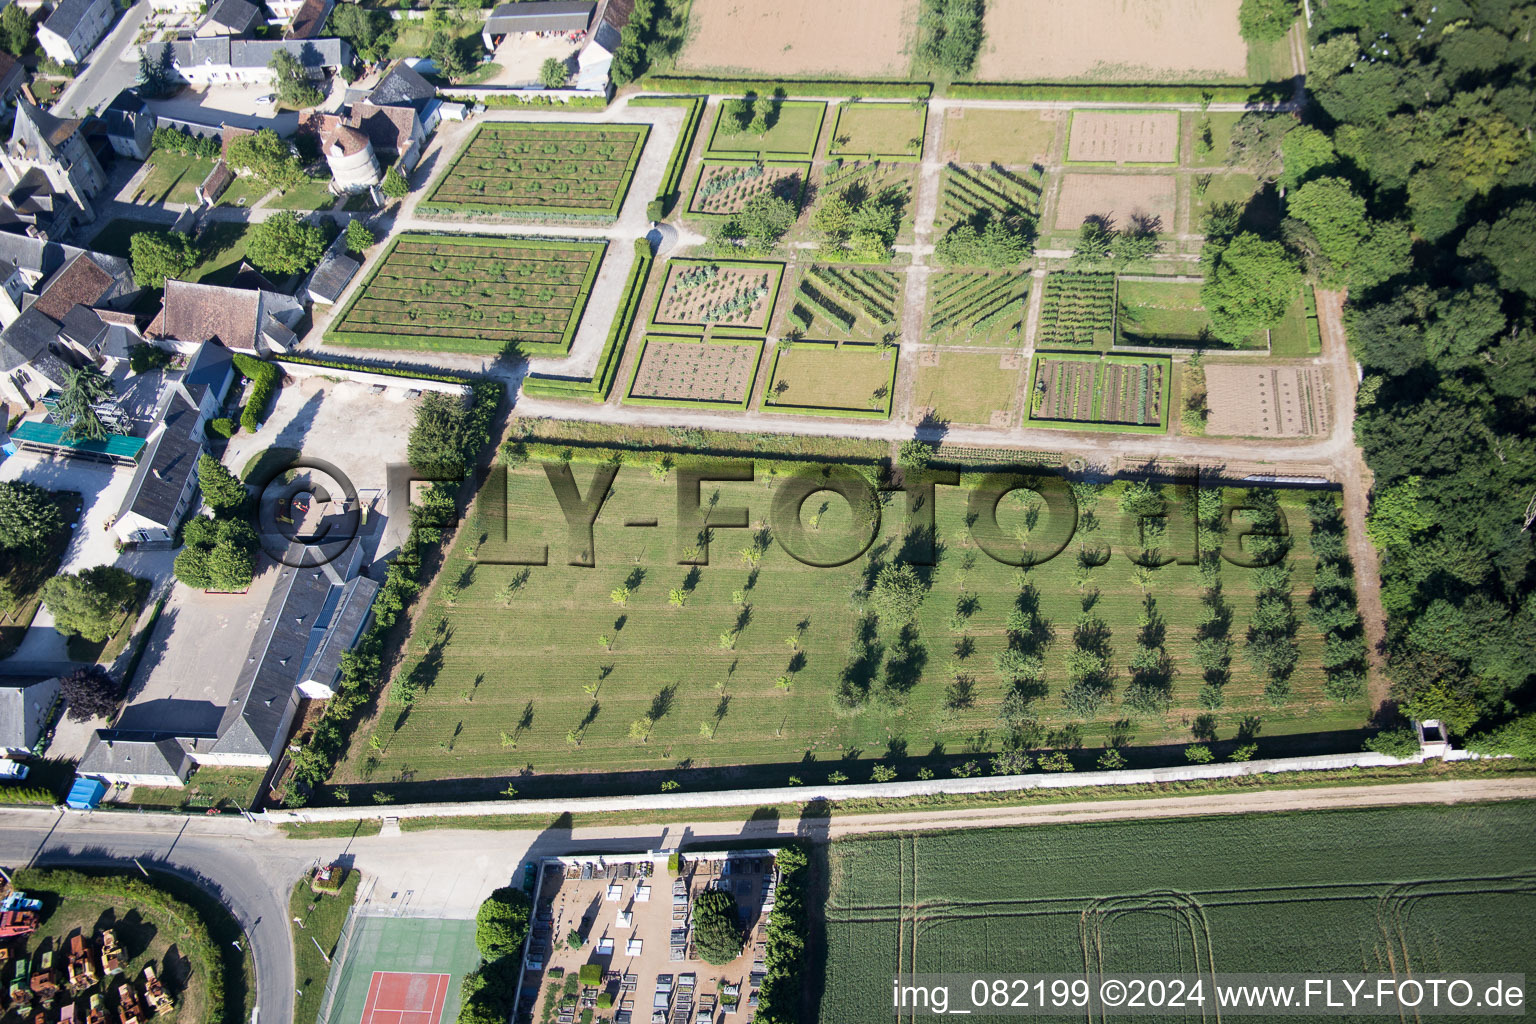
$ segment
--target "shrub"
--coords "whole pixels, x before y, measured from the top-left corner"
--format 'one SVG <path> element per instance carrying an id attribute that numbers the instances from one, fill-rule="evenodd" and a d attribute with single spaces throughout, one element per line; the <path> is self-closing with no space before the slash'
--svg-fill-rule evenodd
<path id="1" fill-rule="evenodd" d="M 1187 760 L 1192 764 L 1208 764 L 1214 760 L 1214 753 L 1208 745 L 1202 744 L 1192 744 L 1185 748 L 1184 752 Z"/>
<path id="2" fill-rule="evenodd" d="M 730 893 L 720 891 L 704 892 L 695 902 L 695 921 L 694 930 L 696 949 L 701 959 L 710 965 L 719 966 L 730 963 L 741 954 L 743 939 L 738 923 L 736 901 Z"/>
<path id="3" fill-rule="evenodd" d="M 653 222 L 659 222 L 664 218 L 665 214 L 664 205 L 662 199 L 653 199 L 647 203 L 647 219 Z"/>
<path id="4" fill-rule="evenodd" d="M 596 1005 L 598 1009 L 608 1009 L 613 1006 L 614 1000 L 612 993 L 605 991 L 599 994 L 596 1001 Z"/>
<path id="5" fill-rule="evenodd" d="M 1393 730 L 1382 731 L 1366 740 L 1364 745 L 1366 750 L 1392 757 L 1402 759 L 1414 757 L 1419 751 L 1419 744 L 1417 734 L 1413 729 L 1405 727 Z"/>
<path id="6" fill-rule="evenodd" d="M 129 350 L 130 370 L 135 374 L 144 373 L 168 367 L 173 360 L 173 353 L 154 345 L 146 343 L 139 343 L 131 346 Z"/>
<path id="7" fill-rule="evenodd" d="M 209 430 L 216 436 L 227 439 L 232 437 L 237 428 L 234 422 L 226 417 L 218 417 L 209 422 Z"/>
<path id="8" fill-rule="evenodd" d="M 1536 714 L 1527 714 L 1488 732 L 1471 736 L 1467 742 L 1467 748 L 1477 753 L 1493 756 L 1508 755 L 1525 760 L 1536 761 Z"/>
<path id="9" fill-rule="evenodd" d="M 238 371 L 254 383 L 241 416 L 241 427 L 251 432 L 257 431 L 265 417 L 268 405 L 277 390 L 282 374 L 281 370 L 274 364 L 244 353 L 233 353 L 233 361 Z"/>
<path id="10" fill-rule="evenodd" d="M 476 946 L 487 961 L 514 954 L 520 949 L 527 930 L 531 908 L 530 898 L 521 888 L 502 887 L 497 889 L 481 904 L 476 916 Z"/>
<path id="11" fill-rule="evenodd" d="M 112 716 L 122 696 L 122 688 L 101 664 L 78 668 L 61 679 L 62 694 L 66 704 L 66 716 L 70 721 L 83 722 Z"/>
<path id="12" fill-rule="evenodd" d="M 594 987 L 601 983 L 603 974 L 601 965 L 594 963 L 582 964 L 579 970 L 579 983 L 584 986 Z"/>

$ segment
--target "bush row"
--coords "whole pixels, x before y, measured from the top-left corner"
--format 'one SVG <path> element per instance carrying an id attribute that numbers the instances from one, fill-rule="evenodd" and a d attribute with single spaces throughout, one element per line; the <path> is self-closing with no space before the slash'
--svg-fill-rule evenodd
<path id="1" fill-rule="evenodd" d="M 1188 103 L 1200 103 L 1209 96 L 1210 102 L 1227 103 L 1237 102 L 1257 104 L 1283 102 L 1291 97 L 1293 87 L 1287 82 L 1258 85 L 1114 84 L 1002 83 L 975 83 L 964 82 L 951 84 L 947 94 L 952 98 L 1078 102 L 1086 101 Z"/>
<path id="2" fill-rule="evenodd" d="M 751 461 L 760 475 L 774 476 L 804 472 L 824 463 L 802 459 L 774 458 L 755 453 L 726 451 L 670 453 L 650 448 L 641 449 L 602 445 L 577 445 L 535 440 L 510 439 L 501 446 L 501 459 L 511 468 L 531 460 L 589 465 L 618 464 L 658 467 L 667 470 L 681 464 L 709 464 L 724 459 Z M 879 484 L 888 475 L 884 462 L 866 461 L 853 458 L 837 458 L 834 464 L 853 469 L 873 484 Z"/>
<path id="3" fill-rule="evenodd" d="M 269 403 L 275 394 L 283 375 L 279 367 L 275 364 L 244 353 L 233 353 L 233 361 L 236 369 L 254 383 L 241 415 L 241 427 L 250 432 L 257 431 L 265 417 Z"/>
<path id="4" fill-rule="evenodd" d="M 648 239 L 636 239 L 636 261 L 632 267 L 618 311 L 599 357 L 594 377 L 590 380 L 529 376 L 523 380 L 523 393 L 533 396 L 559 398 L 581 398 L 600 402 L 607 399 L 622 358 L 624 343 L 632 327 L 639 308 L 653 258 Z"/>
<path id="5" fill-rule="evenodd" d="M 421 576 L 425 549 L 442 541 L 445 527 L 453 521 L 456 497 L 453 483 L 435 483 L 423 494 L 421 504 L 412 508 L 409 534 L 389 568 L 373 607 L 373 621 L 352 649 L 342 656 L 337 691 L 314 726 L 308 743 L 293 756 L 288 805 L 303 806 L 312 791 L 328 777 L 346 747 L 347 733 L 384 678 L 386 636 L 424 585 Z M 464 461 L 470 465 L 491 437 L 491 429 L 504 388 L 500 382 L 488 379 L 457 378 L 472 387 L 472 402 L 461 431 Z"/>
<path id="6" fill-rule="evenodd" d="M 353 371 L 455 384 L 468 384 L 472 382 L 459 376 L 399 367 L 388 364 L 375 364 L 364 361 L 353 361 L 330 358 L 326 359 L 304 356 L 285 355 L 275 360 L 280 364 L 285 363 Z"/>
<path id="7" fill-rule="evenodd" d="M 607 105 L 607 99 L 593 96 L 573 96 L 566 99 L 558 99 L 545 94 L 519 95 L 514 93 L 502 95 L 446 95 L 444 99 L 470 105 L 481 104 L 490 109 L 515 109 L 532 106 L 544 106 L 577 109 L 604 109 Z"/>
<path id="8" fill-rule="evenodd" d="M 780 875 L 774 906 L 768 917 L 764 958 L 765 975 L 761 982 L 756 1020 L 762 1024 L 793 1024 L 800 1019 L 800 1005 L 805 987 L 804 971 L 808 929 L 806 900 L 809 878 L 807 853 L 800 844 L 789 844 L 778 853 L 775 866 Z"/>
<path id="9" fill-rule="evenodd" d="M 648 89 L 667 92 L 742 95 L 750 92 L 765 95 L 781 90 L 785 97 L 809 96 L 907 98 L 928 98 L 934 87 L 927 82 L 846 81 L 781 79 L 723 79 L 662 75 L 651 75 L 642 80 L 641 85 Z"/>
<path id="10" fill-rule="evenodd" d="M 151 138 L 151 150 L 165 150 L 187 155 L 212 159 L 218 157 L 221 152 L 221 143 L 219 138 L 215 136 L 196 137 L 183 130 L 166 126 L 154 128 Z"/>

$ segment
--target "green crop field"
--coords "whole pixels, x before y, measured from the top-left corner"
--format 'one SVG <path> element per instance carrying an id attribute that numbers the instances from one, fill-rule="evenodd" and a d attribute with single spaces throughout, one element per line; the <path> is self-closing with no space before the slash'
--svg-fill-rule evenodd
<path id="1" fill-rule="evenodd" d="M 602 242 L 561 242 L 485 236 L 404 234 L 396 237 L 368 279 L 333 322 L 325 337 L 328 342 L 346 346 L 498 355 L 515 350 L 525 355 L 563 355 L 570 348 L 604 251 Z"/>
<path id="2" fill-rule="evenodd" d="M 781 334 L 793 329 L 808 338 L 877 342 L 897 332 L 897 312 L 900 307 L 903 279 L 894 271 L 867 267 L 814 264 L 798 272 L 795 286 L 785 304 Z"/>
<path id="3" fill-rule="evenodd" d="M 985 167 L 952 165 L 943 169 L 939 209 L 936 213 L 935 227 L 946 228 L 960 222 L 968 222 L 984 214 L 990 218 L 1034 217 L 1039 211 L 1042 188 L 1042 173 L 1033 167 L 1013 170 L 994 165 Z"/>
<path id="4" fill-rule="evenodd" d="M 1100 351 L 1107 351 L 1112 342 L 1115 293 L 1115 279 L 1113 273 L 1095 272 L 1057 271 L 1046 275 L 1037 328 L 1037 348 L 1090 346 Z"/>
<path id="5" fill-rule="evenodd" d="M 1026 273 L 1019 274 L 951 271 L 936 275 L 929 289 L 928 319 L 925 328 L 925 338 L 935 344 L 1015 347 L 1019 344 L 1027 308 L 1026 302 L 1032 278 Z"/>
<path id="6" fill-rule="evenodd" d="M 966 524 L 967 495 L 979 478 L 967 473 L 960 488 L 940 487 L 934 504 L 942 554 L 909 636 L 866 619 L 865 581 L 902 549 L 906 500 L 895 494 L 885 504 L 880 535 L 868 553 L 839 568 L 813 568 L 794 559 L 773 538 L 774 475 L 759 467 L 757 481 L 704 485 L 701 503 L 748 507 L 749 529 L 715 529 L 706 566 L 679 565 L 695 538 L 676 539 L 678 478 L 643 465 L 622 466 L 595 525 L 590 568 L 573 566 L 564 517 L 540 466 L 533 464 L 509 472 L 504 503 L 495 484 L 482 493 L 479 527 L 460 529 L 375 723 L 358 729 L 336 782 L 359 784 L 514 776 L 530 765 L 536 774 L 760 765 L 757 781 L 782 784 L 791 773 L 816 781 L 839 766 L 861 781 L 869 777 L 868 760 L 900 748 L 914 757 L 999 748 L 1005 680 L 996 660 L 1013 642 L 1009 620 L 1023 609 L 1037 616 L 1045 680 L 1031 712 L 1058 742 L 1100 747 L 1109 734 L 1136 745 L 1187 744 L 1200 714 L 1222 741 L 1257 728 L 1260 751 L 1289 748 L 1286 736 L 1347 731 L 1353 746 L 1367 713 L 1365 701 L 1337 704 L 1322 695 L 1322 637 L 1303 620 L 1289 700 L 1277 708 L 1264 697 L 1265 681 L 1241 653 L 1261 570 L 1220 565 L 1221 595 L 1236 641 L 1228 680 L 1212 700 L 1194 656 L 1197 625 L 1207 607 L 1200 567 L 1172 564 L 1150 572 L 1148 605 L 1123 549 L 1122 482 L 1085 497 L 1095 511 L 1063 553 L 1023 574 L 980 551 Z M 1113 695 L 1091 720 L 1068 713 L 1063 698 L 1076 625 L 1086 606 L 1112 663 Z M 1129 664 L 1141 630 L 1162 631 L 1172 673 L 1167 708 L 1139 714 L 1122 705 Z M 860 536 L 845 500 L 827 492 L 806 501 L 800 517 L 815 551 L 851 555 Z M 1304 491 L 1279 493 L 1294 538 L 1289 557 L 1294 603 L 1303 619 L 1313 573 Z M 1005 537 L 1028 528 L 1028 508 L 1010 496 L 998 512 Z M 549 565 L 499 564 L 547 544 Z M 578 462 L 571 471 L 582 495 L 589 494 L 595 470 Z M 623 525 L 647 517 L 660 523 L 650 531 Z M 845 688 L 855 697 L 850 708 L 838 703 Z M 649 715 L 642 740 L 630 731 Z M 1035 542 L 1054 528 L 1041 521 Z"/>
<path id="7" fill-rule="evenodd" d="M 482 124 L 455 160 L 432 185 L 418 208 L 423 211 L 527 215 L 554 215 L 577 218 L 612 219 L 618 215 L 649 132 L 649 125 L 607 124 L 596 126 L 561 123 L 501 123 Z"/>
<path id="8" fill-rule="evenodd" d="M 1515 972 L 1536 961 L 1536 932 L 1526 926 L 1536 912 L 1536 879 L 1528 852 L 1536 838 L 1536 819 L 1527 803 L 1484 804 L 1120 822 L 853 838 L 829 847 L 829 890 L 821 930 L 827 956 L 819 1019 L 844 1024 L 892 1020 L 891 981 L 899 973 L 1173 972 L 1186 973 L 1348 972 L 1427 975 L 1458 972 Z M 972 1016 L 972 1020 L 1064 1019 Z M 1208 1002 L 1204 1020 L 1216 1019 Z"/>

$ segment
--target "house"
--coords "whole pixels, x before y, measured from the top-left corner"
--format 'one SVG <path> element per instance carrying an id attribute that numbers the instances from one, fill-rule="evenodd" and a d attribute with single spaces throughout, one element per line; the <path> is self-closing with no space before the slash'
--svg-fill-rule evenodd
<path id="1" fill-rule="evenodd" d="M 403 61 L 397 61 L 383 76 L 367 96 L 367 102 L 380 107 L 410 107 L 420 112 L 436 97 L 436 88 Z"/>
<path id="2" fill-rule="evenodd" d="M 133 284 L 130 265 L 124 260 L 29 235 L 0 233 L 0 325 L 9 326 L 41 293 L 57 284 L 71 289 L 76 294 L 90 294 L 83 267 L 66 277 L 60 273 L 83 255 L 110 279 L 105 284 L 93 275 L 88 275 L 100 285 L 87 304 L 103 308 L 124 309 L 138 297 L 139 289 Z"/>
<path id="3" fill-rule="evenodd" d="M 586 32 L 597 4 L 591 0 L 522 0 L 522 2 L 504 3 L 494 8 L 486 22 L 482 34 L 486 50 L 494 50 L 506 36 L 518 33 L 577 33 Z"/>
<path id="4" fill-rule="evenodd" d="M 346 41 L 335 38 L 280 40 L 244 40 L 221 36 L 172 42 L 172 65 L 177 76 L 190 84 L 229 83 L 268 83 L 274 75 L 269 66 L 275 53 L 281 50 L 291 53 L 314 79 L 353 63 L 352 49 Z"/>
<path id="5" fill-rule="evenodd" d="M 219 0 L 209 10 L 193 31 L 194 38 L 207 38 L 220 36 L 237 37 L 248 35 L 261 21 L 260 9 L 245 0 Z"/>
<path id="6" fill-rule="evenodd" d="M 89 55 L 114 21 L 117 10 L 114 0 L 59 0 L 50 15 L 37 29 L 37 41 L 47 55 L 62 64 L 76 64 Z"/>
<path id="7" fill-rule="evenodd" d="M 360 573 L 363 546 L 355 541 L 341 557 L 318 566 L 285 565 L 266 607 L 233 692 L 212 735 L 180 736 L 101 729 L 77 769 L 79 775 L 109 782 L 180 786 L 192 764 L 267 768 L 279 758 L 303 699 L 326 699 L 334 695 L 343 655 L 355 645 L 368 625 L 379 584 Z"/>
<path id="8" fill-rule="evenodd" d="M 286 351 L 295 343 L 292 329 L 303 316 L 303 307 L 295 298 L 269 289 L 206 285 L 167 280 L 161 310 L 145 330 L 145 337 L 152 339 L 168 339 L 186 343 L 217 341 L 232 349 L 249 352 Z"/>
<path id="9" fill-rule="evenodd" d="M 83 220 L 83 214 L 78 205 L 66 194 L 55 192 L 47 176 L 39 169 L 33 166 L 0 202 L 0 232 L 22 234 L 45 240 L 65 238 L 79 220 Z"/>
<path id="10" fill-rule="evenodd" d="M 123 544 L 169 543 L 191 507 L 197 487 L 197 463 L 206 442 L 205 423 L 216 416 L 235 376 L 232 357 L 226 348 L 207 341 L 194 352 L 184 372 L 166 388 L 155 410 L 154 424 L 125 498 L 111 529 Z"/>
<path id="11" fill-rule="evenodd" d="M 349 122 L 367 135 L 376 151 L 390 165 L 400 165 L 404 173 L 409 174 L 415 169 L 428 133 L 422 116 L 414 107 L 377 105 L 370 100 L 354 104 L 350 110 Z M 434 98 L 429 105 L 441 102 Z"/>
<path id="12" fill-rule="evenodd" d="M 572 84 L 576 89 L 591 91 L 607 91 L 613 56 L 619 47 L 623 30 L 632 15 L 634 0 L 603 0 L 585 43 L 578 55 L 578 69 Z"/>
<path id="13" fill-rule="evenodd" d="M 135 89 L 125 89 L 119 93 L 103 111 L 100 117 L 106 128 L 106 136 L 115 153 L 141 161 L 147 160 L 151 149 L 151 140 L 156 123 L 156 116 Z"/>
<path id="14" fill-rule="evenodd" d="M 195 192 L 200 205 L 211 206 L 215 204 L 235 179 L 235 175 L 224 159 L 219 159 Z"/>
<path id="15" fill-rule="evenodd" d="M 7 107 L 13 104 L 26 80 L 26 70 L 15 57 L 5 51 L 0 51 L 0 107 Z"/>
<path id="16" fill-rule="evenodd" d="M 377 185 L 382 179 L 382 172 L 372 142 L 365 133 L 332 116 L 320 129 L 321 148 L 333 176 L 332 191 L 343 193 L 362 191 Z"/>
<path id="17" fill-rule="evenodd" d="M 30 754 L 37 746 L 52 717 L 61 693 L 60 678 L 54 677 L 43 679 L 8 678 L 0 682 L 0 755 L 19 756 Z"/>
<path id="18" fill-rule="evenodd" d="M 297 40 L 317 38 L 324 29 L 333 6 L 333 0 L 303 0 L 289 20 L 283 39 Z"/>
<path id="19" fill-rule="evenodd" d="M 107 178 L 99 162 L 84 138 L 81 119 L 60 119 L 23 99 L 18 102 L 11 138 L 0 154 L 0 165 L 13 181 L 20 182 L 30 170 L 37 169 L 45 175 L 53 191 L 67 195 L 79 206 L 86 220 L 95 220 L 95 213 L 92 201 L 106 186 Z"/>

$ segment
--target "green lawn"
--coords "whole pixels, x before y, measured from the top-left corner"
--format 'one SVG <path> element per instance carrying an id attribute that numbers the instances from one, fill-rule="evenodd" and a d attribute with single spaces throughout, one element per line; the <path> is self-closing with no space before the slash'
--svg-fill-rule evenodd
<path id="1" fill-rule="evenodd" d="M 186 810 L 217 808 L 230 812 L 248 809 L 254 804 L 266 771 L 259 768 L 209 767 L 197 767 L 183 787 L 134 787 L 131 802 L 134 806 Z"/>
<path id="2" fill-rule="evenodd" d="M 188 277 L 192 281 L 213 284 L 226 284 L 232 280 L 245 254 L 247 237 L 251 226 L 244 223 L 224 221 L 210 221 L 197 241 L 203 252 L 203 259 Z M 131 237 L 141 231 L 166 231 L 170 226 L 163 223 L 125 219 L 117 219 L 108 223 L 90 242 L 92 249 L 106 254 L 129 258 Z"/>
<path id="3" fill-rule="evenodd" d="M 1279 82 L 1291 79 L 1297 72 L 1291 50 L 1289 34 L 1281 39 L 1265 43 L 1247 42 L 1247 67 L 1249 81 L 1257 83 Z M 1292 33 L 1299 30 L 1293 25 Z"/>
<path id="4" fill-rule="evenodd" d="M 886 156 L 920 158 L 927 113 L 926 106 L 914 107 L 910 102 L 847 103 L 839 107 L 836 125 L 828 153 L 832 156 L 844 155 L 881 157 Z"/>
<path id="5" fill-rule="evenodd" d="M 891 375 L 896 356 L 895 346 L 883 352 L 875 345 L 856 345 L 814 344 L 802 342 L 778 353 L 763 404 L 764 412 L 783 407 L 791 411 L 889 410 L 891 399 Z"/>
<path id="6" fill-rule="evenodd" d="M 249 208 L 273 190 L 253 178 L 245 177 L 236 177 L 220 198 L 219 205 Z"/>
<path id="7" fill-rule="evenodd" d="M 987 164 L 995 162 L 1007 166 L 1020 166 L 1049 161 L 1061 120 L 1055 112 L 977 108 L 952 108 L 947 112 L 941 143 L 942 159 L 958 163 Z"/>
<path id="8" fill-rule="evenodd" d="M 942 421 L 963 424 L 989 424 L 994 413 L 1006 413 L 1013 404 L 1021 371 L 1019 367 L 1004 369 L 1000 367 L 1002 357 L 995 353 L 970 353 L 947 351 L 940 354 L 937 365 L 919 365 L 913 402 L 933 409 L 933 416 Z"/>
<path id="9" fill-rule="evenodd" d="M 764 134 L 755 134 L 745 130 L 730 135 L 722 129 L 721 122 L 731 112 L 728 104 L 740 101 L 728 101 L 721 104 L 705 149 L 705 156 L 743 156 L 748 155 L 814 157 L 826 107 L 825 103 L 817 101 L 784 101 L 779 104 L 775 115 L 769 119 L 769 128 Z"/>
<path id="10" fill-rule="evenodd" d="M 811 982 L 823 1021 L 852 1024 L 890 1019 L 891 978 L 910 973 L 1178 973 L 1303 972 L 1328 963 L 1334 970 L 1445 975 L 1505 971 L 1536 961 L 1536 932 L 1527 926 L 1536 910 L 1536 894 L 1526 882 L 1536 822 L 1527 803 L 1478 804 L 1059 825 L 859 837 L 816 848 L 828 890 L 813 930 L 825 943 L 825 975 Z M 964 990 L 952 995 L 950 1011 L 971 1006 Z"/>
<path id="11" fill-rule="evenodd" d="M 213 169 L 214 161 L 207 158 L 186 155 L 165 150 L 156 150 L 150 154 L 148 173 L 140 184 L 134 201 L 148 204 L 175 203 L 193 204 L 197 202 L 196 189 Z"/>
<path id="12" fill-rule="evenodd" d="M 348 870 L 340 892 L 332 894 L 318 894 L 311 888 L 308 876 L 296 885 L 290 898 L 289 919 L 296 923 L 292 929 L 295 954 L 295 982 L 300 995 L 295 998 L 294 1024 L 311 1024 L 318 1018 L 331 965 L 326 958 L 333 955 L 348 913 L 354 903 L 361 876 L 356 870 Z"/>
<path id="13" fill-rule="evenodd" d="M 1210 323 L 1200 296 L 1202 285 L 1198 283 L 1137 281 L 1121 280 L 1119 284 L 1118 336 L 1115 343 L 1123 345 L 1185 347 L 1195 345 L 1227 347 L 1209 334 Z M 1266 342 L 1263 333 L 1258 331 L 1241 348 L 1262 348 Z"/>
<path id="14" fill-rule="evenodd" d="M 377 719 L 358 728 L 335 782 L 363 786 L 450 779 L 489 779 L 477 792 L 490 795 L 510 781 L 525 792 L 538 783 L 512 779 L 527 766 L 535 775 L 751 765 L 762 767 L 735 783 L 781 784 L 792 774 L 811 781 L 838 767 L 863 780 L 870 760 L 898 747 L 915 756 L 998 748 L 1004 681 L 994 662 L 1007 645 L 1010 614 L 1033 605 L 1049 636 L 1044 655 L 1046 690 L 1033 709 L 1043 731 L 1067 729 L 1088 749 L 1119 732 L 1133 745 L 1178 751 L 1189 742 L 1204 678 L 1193 657 L 1204 589 L 1194 566 L 1172 564 L 1153 571 L 1151 620 L 1162 625 L 1174 674 L 1168 711 L 1138 715 L 1119 704 L 1144 607 L 1131 562 L 1120 550 L 1125 529 L 1116 484 L 1093 498 L 1094 526 L 1078 538 L 1115 551 L 1077 583 L 1078 543 L 1023 576 L 979 550 L 966 524 L 967 494 L 980 477 L 967 473 L 961 488 L 939 488 L 935 505 L 942 558 L 916 619 L 916 638 L 865 623 L 861 591 L 873 568 L 868 555 L 836 568 L 813 568 L 794 559 L 775 540 L 789 526 L 769 517 L 776 484 L 765 467 L 755 483 L 704 484 L 700 502 L 748 508 L 748 523 L 771 527 L 756 572 L 739 555 L 755 541 L 750 530 L 717 529 L 704 567 L 682 566 L 674 531 L 679 482 L 635 465 L 623 466 L 595 524 L 591 568 L 574 567 L 565 521 L 542 468 L 536 462 L 508 474 L 503 532 L 498 486 L 482 495 L 480 528 L 460 531 L 442 574 L 458 591 L 431 590 Z M 1261 755 L 1315 742 L 1358 750 L 1366 703 L 1338 704 L 1322 696 L 1322 638 L 1303 617 L 1313 572 L 1303 492 L 1281 492 L 1294 543 L 1289 555 L 1301 646 L 1288 702 L 1275 708 L 1264 697 L 1265 680 L 1242 655 L 1242 639 L 1254 607 L 1254 570 L 1223 563 L 1219 574 L 1238 644 L 1211 725 L 1226 740 L 1251 716 L 1261 719 Z M 1115 673 L 1115 701 L 1086 722 L 1069 714 L 1062 702 L 1074 625 L 1086 601 L 1107 626 Z M 804 543 L 824 561 L 855 554 L 857 533 L 846 501 L 823 492 L 801 508 Z M 896 557 L 904 531 L 905 501 L 894 495 L 884 507 L 874 564 Z M 998 513 L 1004 537 L 1025 526 L 1027 507 L 1008 497 Z M 525 567 L 507 562 L 546 546 L 549 565 Z M 977 604 L 956 632 L 950 624 L 963 593 Z M 582 495 L 590 494 L 593 468 L 576 464 L 572 473 Z M 863 699 L 846 711 L 834 699 L 846 684 Z M 624 522 L 659 517 L 661 529 L 637 532 Z M 647 716 L 654 722 L 642 742 L 630 731 Z M 630 594 L 621 607 L 611 593 L 626 584 Z"/>
<path id="15" fill-rule="evenodd" d="M 311 211 L 330 208 L 336 202 L 337 196 L 328 190 L 329 179 L 315 178 L 304 184 L 281 194 L 268 205 L 279 209 L 299 211 Z"/>
<path id="16" fill-rule="evenodd" d="M 1204 115 L 1189 110 L 1182 115 L 1184 124 L 1189 126 L 1192 132 L 1198 132 L 1202 117 L 1208 118 L 1211 124 L 1212 145 L 1210 153 L 1202 155 L 1193 140 L 1189 147 L 1188 165 L 1195 167 L 1223 167 L 1230 147 L 1232 129 L 1242 115 L 1236 112 L 1211 112 Z"/>
<path id="17" fill-rule="evenodd" d="M 1278 357 L 1303 358 L 1320 353 L 1320 340 L 1316 317 L 1315 305 L 1312 301 L 1310 285 L 1304 285 L 1303 290 L 1287 310 L 1281 322 L 1270 330 L 1271 354 Z"/>
<path id="18" fill-rule="evenodd" d="M 390 44 L 388 56 L 392 60 L 421 56 L 426 53 L 432 40 L 432 32 L 428 30 L 425 19 L 406 19 L 396 22 L 397 35 Z M 483 23 L 466 19 L 458 21 L 448 21 L 442 29 L 452 38 L 461 38 L 480 34 Z"/>

